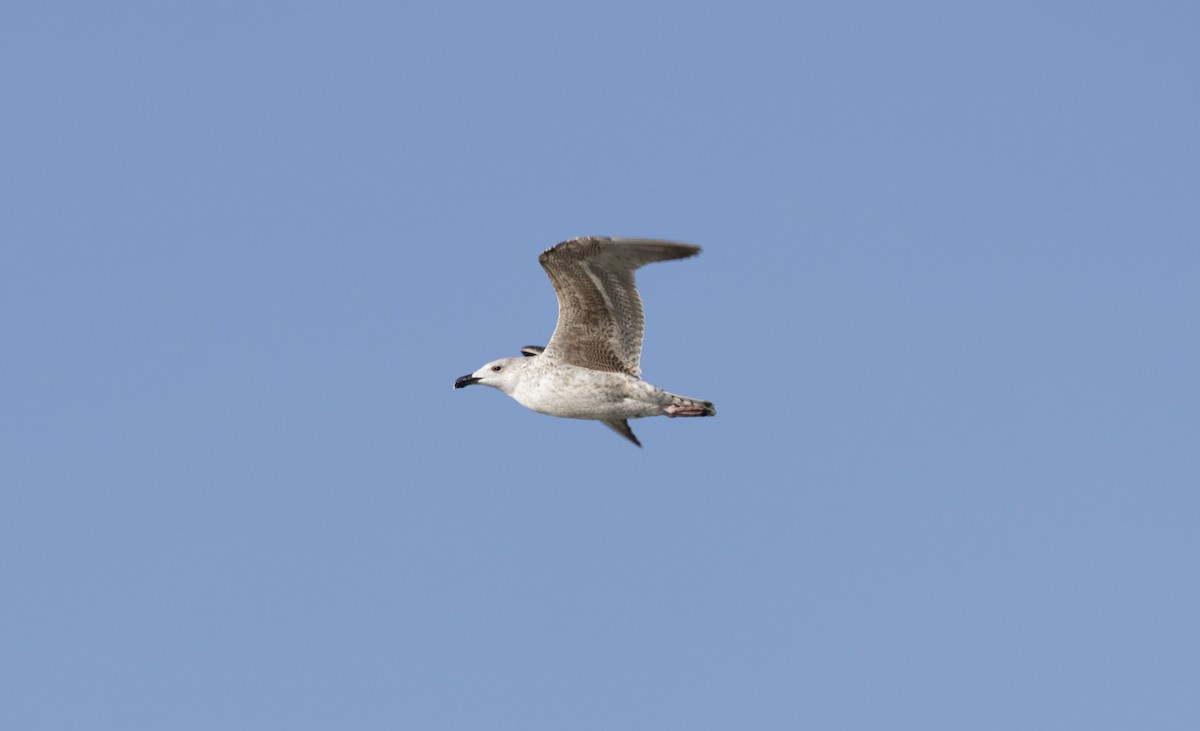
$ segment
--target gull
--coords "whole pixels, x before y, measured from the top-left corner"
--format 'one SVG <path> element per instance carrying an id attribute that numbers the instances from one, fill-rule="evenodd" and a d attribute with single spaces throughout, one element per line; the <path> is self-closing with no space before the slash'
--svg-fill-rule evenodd
<path id="1" fill-rule="evenodd" d="M 672 394 L 640 379 L 640 358 L 644 332 L 643 306 L 635 284 L 635 270 L 647 263 L 690 257 L 702 251 L 699 246 L 667 241 L 634 238 L 580 237 L 560 243 L 541 253 L 538 260 L 549 277 L 557 295 L 559 311 L 556 327 L 547 345 L 521 347 L 522 356 L 497 359 L 454 381 L 455 390 L 477 384 L 499 389 L 525 407 L 539 413 L 568 418 L 598 420 L 638 446 L 642 445 L 629 427 L 628 419 L 656 416 L 681 417 L 716 416 L 712 402 Z"/>

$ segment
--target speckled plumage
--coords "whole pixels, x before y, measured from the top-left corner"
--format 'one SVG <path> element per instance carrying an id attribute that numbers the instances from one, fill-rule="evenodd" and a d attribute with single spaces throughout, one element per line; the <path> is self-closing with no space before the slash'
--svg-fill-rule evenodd
<path id="1" fill-rule="evenodd" d="M 524 357 L 495 360 L 455 382 L 456 389 L 477 383 L 500 389 L 531 410 L 559 417 L 598 420 L 640 446 L 626 419 L 654 416 L 711 416 L 716 414 L 711 402 L 674 395 L 640 379 L 640 356 L 644 330 L 644 314 L 633 273 L 645 263 L 689 257 L 701 252 L 697 246 L 658 240 L 585 237 L 563 242 L 540 254 L 539 260 L 554 286 L 559 302 L 559 317 L 553 336 L 546 347 L 528 346 L 520 349 Z"/>

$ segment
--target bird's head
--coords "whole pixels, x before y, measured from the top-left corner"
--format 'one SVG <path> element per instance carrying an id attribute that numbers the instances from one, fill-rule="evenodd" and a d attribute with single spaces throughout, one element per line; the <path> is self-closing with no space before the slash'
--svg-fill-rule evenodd
<path id="1" fill-rule="evenodd" d="M 473 373 L 457 378 L 453 385 L 457 389 L 476 384 L 494 387 L 507 394 L 511 395 L 519 379 L 520 372 L 529 362 L 526 358 L 520 357 L 504 358 L 489 362 Z"/>

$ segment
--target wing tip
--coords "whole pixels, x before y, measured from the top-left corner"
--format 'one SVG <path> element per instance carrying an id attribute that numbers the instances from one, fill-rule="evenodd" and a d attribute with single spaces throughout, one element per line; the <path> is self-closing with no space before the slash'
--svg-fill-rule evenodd
<path id="1" fill-rule="evenodd" d="M 604 244 L 636 246 L 652 250 L 656 256 L 653 260 L 666 260 L 687 258 L 701 253 L 703 249 L 698 245 L 671 240 L 633 237 L 591 236 L 580 236 L 563 241 L 548 248 L 539 255 L 539 262 L 544 265 L 558 256 L 570 253 L 594 253 L 587 248 L 597 249 Z"/>
<path id="2" fill-rule="evenodd" d="M 623 437 L 634 443 L 637 447 L 642 448 L 643 446 L 631 429 L 626 419 L 614 419 L 612 420 L 604 420 L 602 423 Z"/>

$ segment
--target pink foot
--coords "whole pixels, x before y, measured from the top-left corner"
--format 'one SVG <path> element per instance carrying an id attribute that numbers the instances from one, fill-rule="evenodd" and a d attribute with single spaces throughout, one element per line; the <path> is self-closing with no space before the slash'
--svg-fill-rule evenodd
<path id="1" fill-rule="evenodd" d="M 689 416 L 703 416 L 707 414 L 707 407 L 697 404 L 695 405 L 669 405 L 662 408 L 664 412 L 668 417 Z"/>

